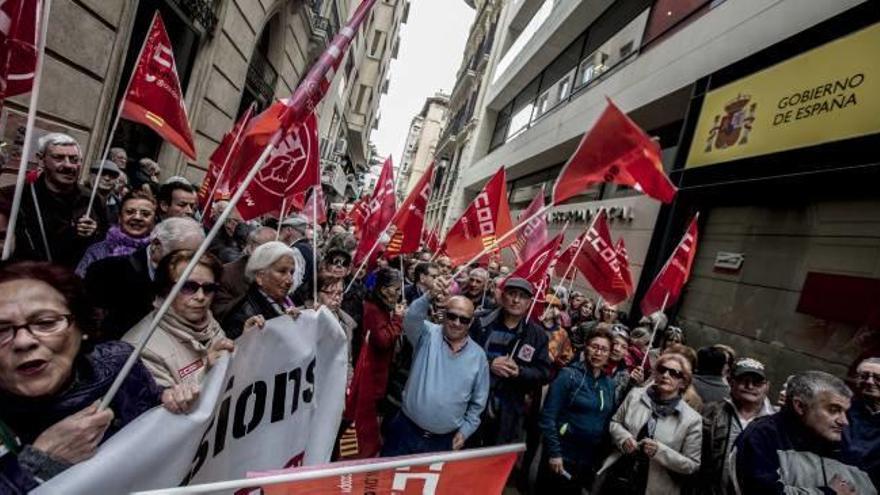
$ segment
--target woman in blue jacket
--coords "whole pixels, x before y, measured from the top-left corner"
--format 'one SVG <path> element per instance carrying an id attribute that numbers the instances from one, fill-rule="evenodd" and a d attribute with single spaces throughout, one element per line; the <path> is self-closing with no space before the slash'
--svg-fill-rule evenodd
<path id="1" fill-rule="evenodd" d="M 548 493 L 561 494 L 580 494 L 582 489 L 590 487 L 596 472 L 596 463 L 602 458 L 596 456 L 614 411 L 614 384 L 603 371 L 608 361 L 612 344 L 612 336 L 606 329 L 596 329 L 588 336 L 582 359 L 562 369 L 550 387 L 541 416 L 540 424 L 544 437 L 544 454 L 539 471 L 537 485 Z"/>

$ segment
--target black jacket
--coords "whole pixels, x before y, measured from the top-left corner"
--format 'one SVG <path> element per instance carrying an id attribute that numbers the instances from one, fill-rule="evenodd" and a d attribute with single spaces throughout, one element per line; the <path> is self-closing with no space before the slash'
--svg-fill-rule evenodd
<path id="1" fill-rule="evenodd" d="M 60 195 L 49 191 L 45 183 L 45 178 L 41 177 L 33 186 L 26 184 L 23 194 L 16 227 L 16 243 L 13 259 L 47 261 L 48 257 L 45 250 L 33 197 L 32 187 L 35 190 L 53 262 L 72 268 L 76 266 L 89 246 L 103 238 L 108 227 L 105 208 L 101 207 L 98 197 L 90 215 L 98 224 L 97 232 L 87 239 L 76 235 L 75 221 L 85 215 L 90 197 L 90 191 L 86 188 L 78 185 L 70 194 Z M 11 185 L 0 190 L 0 194 L 12 203 L 15 186 Z"/>
<path id="2" fill-rule="evenodd" d="M 267 321 L 281 315 L 258 289 L 256 284 L 252 283 L 244 297 L 230 309 L 225 317 L 222 321 L 221 325 L 227 337 L 234 339 L 238 338 L 242 334 L 244 323 L 250 318 L 257 315 L 262 315 Z"/>
<path id="3" fill-rule="evenodd" d="M 305 270 L 302 283 L 294 292 L 292 298 L 297 305 L 301 305 L 304 303 L 313 299 L 313 271 L 318 261 L 312 248 L 312 241 L 304 238 L 293 243 L 291 247 L 299 251 L 305 260 Z"/>
<path id="4" fill-rule="evenodd" d="M 86 290 L 95 305 L 104 315 L 99 327 L 101 331 L 101 338 L 105 340 L 119 340 L 130 329 L 153 309 L 156 292 L 148 267 L 147 245 L 129 255 L 102 259 L 90 265 L 85 278 Z"/>

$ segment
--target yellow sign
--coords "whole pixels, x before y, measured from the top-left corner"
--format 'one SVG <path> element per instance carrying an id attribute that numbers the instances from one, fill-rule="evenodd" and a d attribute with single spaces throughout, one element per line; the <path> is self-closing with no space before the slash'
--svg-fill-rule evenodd
<path id="1" fill-rule="evenodd" d="M 705 96 L 685 168 L 698 167 L 880 132 L 880 24 L 876 24 L 821 46 L 759 72 L 709 92 Z"/>

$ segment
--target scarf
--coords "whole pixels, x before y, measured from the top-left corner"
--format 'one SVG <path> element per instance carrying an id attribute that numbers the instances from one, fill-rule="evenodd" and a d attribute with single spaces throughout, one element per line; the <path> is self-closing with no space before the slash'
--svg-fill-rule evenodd
<path id="1" fill-rule="evenodd" d="M 139 248 L 148 244 L 150 240 L 148 236 L 140 238 L 134 238 L 122 231 L 119 226 L 112 226 L 109 230 L 104 241 L 107 250 L 110 256 L 122 256 L 130 254 Z"/>
<path id="2" fill-rule="evenodd" d="M 289 296 L 285 296 L 283 300 L 280 303 L 271 297 L 265 292 L 257 286 L 257 289 L 259 293 L 272 308 L 276 313 L 277 317 L 286 314 L 286 310 L 290 308 L 295 306 Z"/>
<path id="3" fill-rule="evenodd" d="M 169 308 L 168 312 L 163 316 L 158 325 L 161 330 L 187 343 L 195 350 L 201 353 L 206 353 L 213 341 L 220 337 L 224 336 L 223 330 L 210 312 L 208 312 L 208 316 L 203 324 L 196 326 L 176 314 L 172 308 Z"/>
<path id="4" fill-rule="evenodd" d="M 668 399 L 660 399 L 653 387 L 649 387 L 646 393 L 650 401 L 652 413 L 646 425 L 648 437 L 653 438 L 657 423 L 660 419 L 677 414 L 677 407 L 682 398 L 681 395 Z"/>

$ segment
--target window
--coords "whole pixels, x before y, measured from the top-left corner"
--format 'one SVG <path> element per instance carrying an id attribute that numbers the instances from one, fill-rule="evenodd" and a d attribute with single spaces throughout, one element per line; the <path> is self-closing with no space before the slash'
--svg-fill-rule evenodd
<path id="1" fill-rule="evenodd" d="M 385 32 L 377 30 L 373 34 L 372 42 L 370 50 L 370 57 L 381 58 L 384 51 Z"/>
<path id="2" fill-rule="evenodd" d="M 539 78 L 536 78 L 518 95 L 514 101 L 509 127 L 507 133 L 506 140 L 509 140 L 527 129 L 531 120 L 534 107 L 535 99 L 539 85 Z"/>
<path id="3" fill-rule="evenodd" d="M 368 85 L 360 84 L 358 94 L 355 107 L 355 111 L 362 114 L 366 113 L 366 106 L 369 105 L 370 97 L 370 89 Z"/>
<path id="4" fill-rule="evenodd" d="M 541 6 L 498 63 L 496 67 L 492 82 L 494 84 L 506 71 L 522 51 L 539 29 L 550 16 L 557 3 L 562 3 L 555 0 L 545 0 Z"/>

